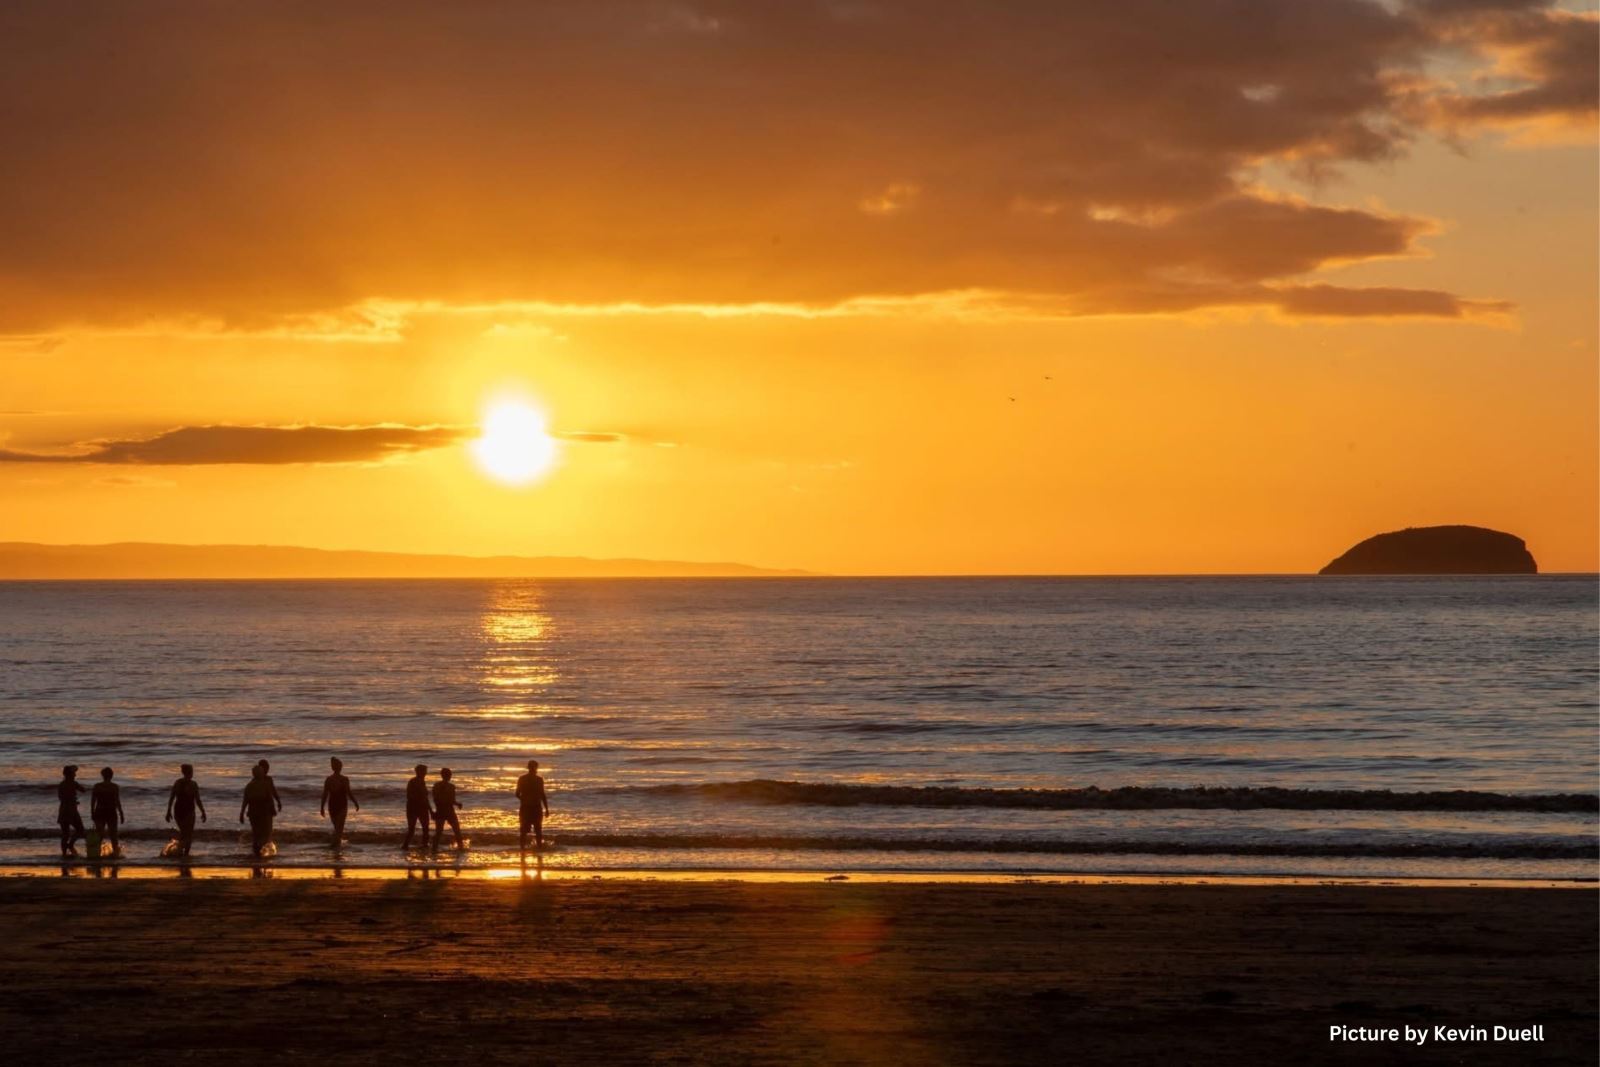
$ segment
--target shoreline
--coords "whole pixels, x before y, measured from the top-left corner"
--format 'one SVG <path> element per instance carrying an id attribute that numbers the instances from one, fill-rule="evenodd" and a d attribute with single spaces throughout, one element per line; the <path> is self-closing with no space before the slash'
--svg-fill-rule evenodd
<path id="1" fill-rule="evenodd" d="M 273 862 L 228 864 L 131 862 L 78 860 L 67 864 L 34 863 L 0 864 L 0 879 L 159 879 L 402 880 L 417 878 L 472 881 L 567 881 L 738 882 L 762 884 L 801 884 L 824 883 L 889 884 L 1115 886 L 1224 886 L 1257 887 L 1336 886 L 1359 888 L 1415 888 L 1600 890 L 1600 877 L 1568 878 L 1399 877 L 1336 875 L 1288 875 L 1187 872 L 1146 873 L 1118 872 L 1009 871 L 1005 872 L 921 869 L 770 869 L 737 867 L 663 868 L 516 865 L 463 866 L 447 863 L 375 864 L 281 864 Z"/>

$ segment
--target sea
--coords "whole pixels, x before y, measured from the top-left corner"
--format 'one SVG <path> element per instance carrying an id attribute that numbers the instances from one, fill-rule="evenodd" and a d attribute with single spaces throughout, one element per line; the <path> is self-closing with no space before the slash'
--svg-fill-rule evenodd
<path id="1" fill-rule="evenodd" d="M 569 869 L 1042 873 L 1590 880 L 1597 876 L 1597 709 L 1600 585 L 1594 575 L 1528 577 L 785 578 L 781 579 L 0 582 L 0 866 L 52 865 L 59 856 L 55 797 L 62 764 L 79 764 L 85 785 L 112 767 L 125 809 L 121 864 L 169 865 L 165 802 L 181 763 L 192 763 L 207 812 L 190 863 L 242 867 L 255 863 L 237 817 L 251 766 L 265 757 L 283 802 L 271 866 L 477 870 L 520 864 L 514 782 L 537 759 L 551 798 L 544 866 Z M 467 848 L 402 847 L 405 783 L 416 763 L 454 773 Z M 337 845 L 317 808 L 332 756 L 342 758 L 360 806 Z"/>

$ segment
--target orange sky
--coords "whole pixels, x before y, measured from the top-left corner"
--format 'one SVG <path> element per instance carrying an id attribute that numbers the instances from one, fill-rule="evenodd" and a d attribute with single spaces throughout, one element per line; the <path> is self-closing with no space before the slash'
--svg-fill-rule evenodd
<path id="1" fill-rule="evenodd" d="M 592 4 L 128 6 L 83 19 L 51 3 L 10 4 L 0 16 L 0 408 L 0 540 L 235 542 L 438 552 L 731 560 L 842 573 L 1104 573 L 1308 571 L 1377 530 L 1458 521 L 1524 535 L 1544 570 L 1597 569 L 1595 21 L 1582 7 L 1513 0 L 1261 0 L 1240 4 L 638 3 Z M 557 441 L 557 464 L 533 485 L 509 486 L 485 474 L 466 447 L 487 404 L 510 395 L 541 408 Z"/>

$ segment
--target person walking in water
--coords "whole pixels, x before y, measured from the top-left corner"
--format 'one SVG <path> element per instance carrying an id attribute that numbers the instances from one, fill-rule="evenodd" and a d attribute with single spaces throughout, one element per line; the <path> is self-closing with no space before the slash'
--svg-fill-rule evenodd
<path id="1" fill-rule="evenodd" d="M 348 812 L 351 805 L 359 812 L 360 806 L 354 795 L 349 779 L 342 774 L 342 761 L 336 756 L 329 761 L 332 772 L 325 780 L 318 814 L 331 818 L 332 825 L 332 846 L 336 849 L 340 847 Z"/>
<path id="2" fill-rule="evenodd" d="M 520 846 L 524 854 L 528 849 L 528 836 L 531 828 L 535 838 L 536 848 L 542 850 L 542 822 L 549 813 L 549 806 L 543 778 L 537 773 L 539 765 L 536 760 L 529 760 L 527 764 L 528 773 L 518 778 L 515 794 L 519 800 Z"/>
<path id="3" fill-rule="evenodd" d="M 406 808 L 407 830 L 401 847 L 406 850 L 410 847 L 415 829 L 420 822 L 422 836 L 422 847 L 427 848 L 431 821 L 431 812 L 429 804 L 428 787 L 426 780 L 427 766 L 419 763 L 414 769 L 414 777 L 408 781 L 406 788 Z"/>
<path id="4" fill-rule="evenodd" d="M 181 777 L 175 780 L 170 790 L 165 818 L 168 823 L 173 823 L 175 818 L 178 831 L 178 855 L 186 859 L 190 854 L 195 826 L 195 817 L 197 809 L 202 822 L 207 818 L 198 785 L 194 780 L 192 764 L 181 764 Z"/>
<path id="5" fill-rule="evenodd" d="M 432 788 L 436 829 L 434 849 L 441 847 L 443 834 L 446 824 L 452 828 L 454 835 L 456 848 L 460 850 L 464 848 L 459 819 L 455 809 L 462 807 L 456 796 L 456 788 L 452 782 L 452 770 L 447 767 L 440 770 L 440 779 Z"/>
<path id="6" fill-rule="evenodd" d="M 101 770 L 102 781 L 95 784 L 91 791 L 91 816 L 94 827 L 103 840 L 108 839 L 112 846 L 112 856 L 120 855 L 119 826 L 125 819 L 120 799 L 120 788 L 112 781 L 114 772 L 112 768 L 106 767 Z"/>
<path id="7" fill-rule="evenodd" d="M 281 799 L 276 789 L 275 784 L 270 774 L 270 765 L 268 759 L 262 758 L 257 762 L 274 805 L 275 813 L 281 813 L 283 806 Z"/>
<path id="8" fill-rule="evenodd" d="M 89 790 L 76 780 L 78 766 L 74 765 L 65 765 L 62 770 L 62 780 L 58 785 L 58 823 L 61 833 L 61 853 L 63 857 L 76 856 L 75 842 L 85 835 L 85 827 L 79 809 L 78 795 Z"/>
<path id="9" fill-rule="evenodd" d="M 280 806 L 276 801 L 276 794 L 262 764 L 257 764 L 252 770 L 252 778 L 244 790 L 238 822 L 243 823 L 248 815 L 251 829 L 252 853 L 261 858 L 266 847 L 270 844 L 275 814 Z"/>

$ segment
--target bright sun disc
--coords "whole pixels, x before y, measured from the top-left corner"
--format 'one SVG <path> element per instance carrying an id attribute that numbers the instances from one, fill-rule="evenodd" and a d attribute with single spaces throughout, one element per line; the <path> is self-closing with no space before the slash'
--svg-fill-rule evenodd
<path id="1" fill-rule="evenodd" d="M 533 481 L 549 469 L 556 457 L 556 443 L 547 432 L 543 416 L 539 411 L 519 401 L 500 401 L 487 410 L 481 423 L 481 436 L 472 442 L 470 447 L 479 464 L 489 475 L 507 484 L 522 485 Z"/>

